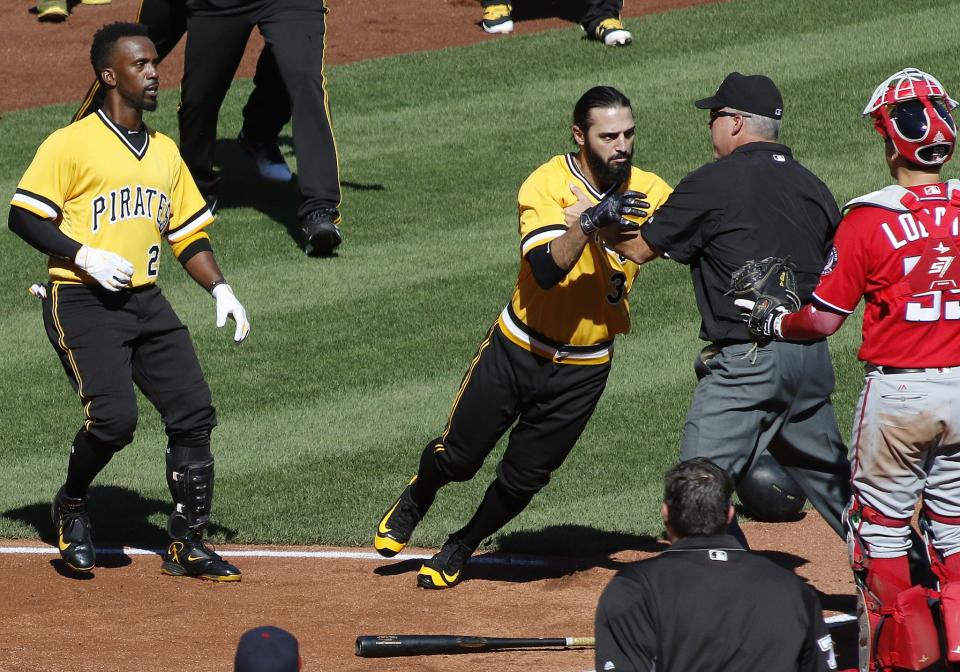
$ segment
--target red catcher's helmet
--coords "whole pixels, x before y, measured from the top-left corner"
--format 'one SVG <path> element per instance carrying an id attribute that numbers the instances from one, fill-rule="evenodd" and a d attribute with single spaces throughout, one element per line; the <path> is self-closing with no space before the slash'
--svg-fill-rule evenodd
<path id="1" fill-rule="evenodd" d="M 863 112 L 864 116 L 872 116 L 877 132 L 892 141 L 898 153 L 911 162 L 924 166 L 939 166 L 950 160 L 957 138 L 956 125 L 950 111 L 959 105 L 947 93 L 942 84 L 933 76 L 914 68 L 907 68 L 894 74 L 877 87 Z"/>

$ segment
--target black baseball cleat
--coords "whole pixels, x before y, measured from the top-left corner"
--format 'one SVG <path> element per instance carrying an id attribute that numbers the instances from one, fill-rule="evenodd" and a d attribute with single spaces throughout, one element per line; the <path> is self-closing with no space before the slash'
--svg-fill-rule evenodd
<path id="1" fill-rule="evenodd" d="M 342 234 L 338 226 L 340 219 L 340 212 L 335 208 L 319 208 L 308 213 L 301 218 L 301 227 L 305 237 L 305 253 L 309 256 L 329 256 L 342 243 Z"/>
<path id="2" fill-rule="evenodd" d="M 233 582 L 241 580 L 241 572 L 238 568 L 227 562 L 211 548 L 204 543 L 198 534 L 195 538 L 181 539 L 172 539 L 162 558 L 161 572 L 166 575 L 177 576 L 187 576 L 206 580 L 224 582 Z"/>
<path id="3" fill-rule="evenodd" d="M 467 563 L 473 551 L 451 535 L 448 540 L 437 554 L 425 562 L 418 572 L 417 585 L 422 588 L 431 589 L 444 589 L 456 586 L 462 579 L 462 570 Z"/>
<path id="4" fill-rule="evenodd" d="M 85 499 L 65 496 L 61 489 L 56 495 L 51 507 L 51 517 L 56 534 L 58 547 L 62 558 L 68 567 L 76 571 L 86 572 L 92 570 L 97 560 L 91 536 L 91 524 Z"/>
<path id="5" fill-rule="evenodd" d="M 402 551 L 411 538 L 412 534 L 422 517 L 410 494 L 411 487 L 416 478 L 414 477 L 395 502 L 382 517 L 375 532 L 374 545 L 376 551 L 381 555 L 388 558 L 393 557 Z"/>

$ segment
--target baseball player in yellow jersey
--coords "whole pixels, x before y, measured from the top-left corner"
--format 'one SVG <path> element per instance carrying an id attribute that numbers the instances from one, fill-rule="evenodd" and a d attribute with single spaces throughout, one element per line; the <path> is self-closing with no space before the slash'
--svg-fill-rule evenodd
<path id="1" fill-rule="evenodd" d="M 521 512 L 565 459 L 585 427 L 607 382 L 615 335 L 630 330 L 627 296 L 639 267 L 632 259 L 639 224 L 666 199 L 672 190 L 660 177 L 631 166 L 635 127 L 630 102 L 618 89 L 602 86 L 588 90 L 575 105 L 572 132 L 579 151 L 555 157 L 535 170 L 519 190 L 520 271 L 514 294 L 475 355 L 456 396 L 445 431 L 424 448 L 416 476 L 379 521 L 373 545 L 380 554 L 391 558 L 403 549 L 440 488 L 450 482 L 471 480 L 500 437 L 515 423 L 497 473 L 474 516 L 419 570 L 417 582 L 423 588 L 444 589 L 461 581 L 463 567 L 479 544 Z M 573 227 L 564 225 L 564 209 L 578 201 L 578 194 L 593 204 Z"/>
<path id="2" fill-rule="evenodd" d="M 172 140 L 144 126 L 141 113 L 157 108 L 157 52 L 141 24 L 115 23 L 102 27 L 93 38 L 90 61 L 107 94 L 101 110 L 51 135 L 41 145 L 13 195 L 9 228 L 49 257 L 50 284 L 44 290 L 43 312 L 46 332 L 82 402 L 85 420 L 71 447 L 66 480 L 53 501 L 52 516 L 62 559 L 75 571 L 90 571 L 96 564 L 86 497 L 89 485 L 117 451 L 132 441 L 138 415 L 134 383 L 160 412 L 167 433 L 166 476 L 175 507 L 167 522 L 171 541 L 163 557 L 162 572 L 219 581 L 240 581 L 240 572 L 206 545 L 201 536 L 210 516 L 214 475 L 209 436 L 217 421 L 210 394 L 187 331 L 157 287 L 161 243 L 164 238 L 188 273 L 214 296 L 219 327 L 230 317 L 236 322 L 235 340 L 240 343 L 250 331 L 245 311 L 222 276 L 204 229 L 213 218 Z"/>

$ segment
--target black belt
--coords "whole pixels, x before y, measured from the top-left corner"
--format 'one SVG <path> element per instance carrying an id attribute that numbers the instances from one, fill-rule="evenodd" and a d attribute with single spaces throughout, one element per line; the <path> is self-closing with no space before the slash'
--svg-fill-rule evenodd
<path id="1" fill-rule="evenodd" d="M 926 371 L 926 368 L 901 368 L 867 363 L 865 368 L 868 373 L 873 372 L 878 372 L 882 374 L 898 374 L 921 373 Z M 953 367 L 931 367 L 934 368 L 955 368 Z"/>

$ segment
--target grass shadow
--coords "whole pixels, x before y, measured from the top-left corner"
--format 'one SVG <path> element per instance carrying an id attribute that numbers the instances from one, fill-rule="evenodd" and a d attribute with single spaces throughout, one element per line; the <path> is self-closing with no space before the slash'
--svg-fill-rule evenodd
<path id="1" fill-rule="evenodd" d="M 169 539 L 165 527 L 150 521 L 151 516 L 161 514 L 165 520 L 172 507 L 172 502 L 142 497 L 139 493 L 128 488 L 110 485 L 91 487 L 89 495 L 89 508 L 92 524 L 92 534 L 96 548 L 123 545 L 156 548 L 165 546 Z M 50 513 L 51 501 L 43 501 L 9 510 L 0 514 L 4 518 L 20 522 L 33 527 L 38 538 L 45 543 L 56 546 L 56 540 Z M 207 533 L 229 541 L 236 537 L 236 530 L 212 523 L 207 528 Z M 98 556 L 98 566 L 123 566 L 116 563 L 129 564 L 129 559 L 125 560 L 106 554 L 102 559 Z"/>
<path id="2" fill-rule="evenodd" d="M 218 198 L 218 211 L 222 213 L 232 208 L 247 207 L 258 211 L 271 220 L 283 225 L 288 236 L 302 249 L 305 243 L 296 212 L 302 200 L 296 174 L 292 181 L 285 183 L 271 182 L 262 178 L 257 171 L 255 162 L 236 138 L 222 138 L 217 141 L 215 150 L 221 174 Z M 341 181 L 342 191 L 373 192 L 387 191 L 384 184 Z M 292 148 L 292 137 L 282 135 L 278 140 L 281 147 Z"/>

